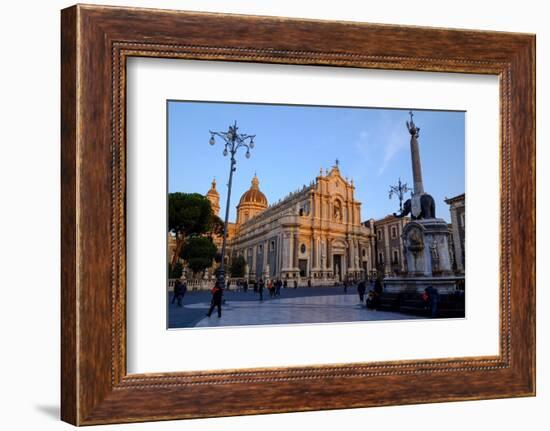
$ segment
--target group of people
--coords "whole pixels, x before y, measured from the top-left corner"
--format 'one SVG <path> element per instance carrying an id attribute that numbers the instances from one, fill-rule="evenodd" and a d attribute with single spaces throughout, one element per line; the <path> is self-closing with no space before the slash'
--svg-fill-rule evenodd
<path id="1" fill-rule="evenodd" d="M 263 302 L 263 297 L 264 289 L 267 288 L 271 298 L 276 298 L 274 297 L 280 296 L 282 287 L 287 288 L 288 284 L 286 280 L 283 282 L 281 279 L 271 280 L 268 281 L 267 286 L 264 280 L 261 277 L 258 281 L 254 281 L 253 284 L 254 287 L 253 290 L 255 294 L 258 293 L 259 295 L 259 300 Z"/>
<path id="2" fill-rule="evenodd" d="M 366 278 L 359 281 L 348 279 L 344 280 L 344 293 L 347 293 L 348 287 L 356 284 L 357 292 L 360 304 L 365 305 L 367 309 L 379 309 L 381 295 L 383 291 L 382 283 L 379 278 Z M 259 300 L 264 301 L 264 289 L 267 288 L 269 293 L 270 298 L 275 298 L 281 295 L 281 288 L 288 288 L 287 280 L 276 279 L 266 282 L 261 278 L 250 282 L 253 287 L 253 292 L 259 294 Z M 439 298 L 439 292 L 432 286 L 428 286 L 421 295 L 425 305 L 425 311 L 432 317 L 436 317 L 438 312 Z M 211 291 L 212 296 L 209 310 L 206 315 L 210 317 L 213 311 L 217 308 L 218 317 L 221 317 L 224 289 L 225 286 L 219 286 L 216 284 Z M 182 307 L 182 301 L 187 291 L 187 283 L 179 279 L 175 281 L 172 305 L 176 300 L 179 307 Z M 245 280 L 241 282 L 237 282 L 238 289 L 247 292 L 249 285 L 249 281 Z M 298 283 L 294 279 L 293 284 L 294 289 L 298 288 Z M 228 291 L 231 287 L 231 281 L 226 284 Z"/>
<path id="3" fill-rule="evenodd" d="M 343 283 L 344 287 L 344 293 L 347 293 L 349 287 L 355 285 L 357 289 L 357 293 L 359 297 L 359 302 L 366 305 L 366 308 L 373 309 L 378 309 L 380 304 L 380 297 L 383 291 L 382 283 L 379 278 L 366 278 L 358 281 L 354 279 L 345 279 Z"/>

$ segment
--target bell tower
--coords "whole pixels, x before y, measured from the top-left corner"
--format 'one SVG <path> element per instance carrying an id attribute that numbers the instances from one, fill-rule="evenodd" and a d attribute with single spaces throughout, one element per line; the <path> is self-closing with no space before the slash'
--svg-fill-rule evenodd
<path id="1" fill-rule="evenodd" d="M 211 188 L 210 189 L 206 194 L 206 196 L 210 202 L 213 212 L 215 215 L 219 215 L 220 205 L 220 197 L 218 192 L 216 189 L 216 182 L 215 178 L 214 178 L 211 184 Z"/>

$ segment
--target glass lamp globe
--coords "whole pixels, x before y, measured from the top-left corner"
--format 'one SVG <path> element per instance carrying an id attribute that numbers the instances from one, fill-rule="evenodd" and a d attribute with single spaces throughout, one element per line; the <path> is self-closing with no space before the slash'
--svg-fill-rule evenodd
<path id="1" fill-rule="evenodd" d="M 247 151 L 245 155 L 247 159 L 249 159 L 251 155 L 249 151 Z"/>
<path id="2" fill-rule="evenodd" d="M 215 145 L 215 141 L 214 136 L 211 136 L 210 140 L 209 141 L 210 145 L 213 145 L 211 146 Z"/>
<path id="3" fill-rule="evenodd" d="M 228 153 L 227 149 L 224 149 L 223 154 L 225 156 L 229 155 L 228 154 Z"/>
<path id="4" fill-rule="evenodd" d="M 253 149 L 255 145 L 253 140 L 252 139 L 249 145 L 251 149 Z"/>

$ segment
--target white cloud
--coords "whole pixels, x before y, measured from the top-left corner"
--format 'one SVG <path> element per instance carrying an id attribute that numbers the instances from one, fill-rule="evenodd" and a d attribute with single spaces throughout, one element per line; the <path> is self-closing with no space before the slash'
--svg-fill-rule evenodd
<path id="1" fill-rule="evenodd" d="M 359 136 L 355 143 L 355 147 L 358 153 L 363 156 L 367 158 L 369 157 L 369 132 L 365 130 L 364 130 L 359 133 Z"/>
<path id="2" fill-rule="evenodd" d="M 384 153 L 378 173 L 380 175 L 386 170 L 392 160 L 398 152 L 407 148 L 408 142 L 406 133 L 405 124 L 398 124 L 395 122 L 391 122 L 388 116 L 384 115 L 381 125 L 382 136 L 384 136 L 382 144 L 384 149 Z"/>

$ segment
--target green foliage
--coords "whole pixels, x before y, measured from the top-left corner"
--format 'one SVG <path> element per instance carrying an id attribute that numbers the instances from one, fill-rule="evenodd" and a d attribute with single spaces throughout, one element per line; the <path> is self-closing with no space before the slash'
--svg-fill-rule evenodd
<path id="1" fill-rule="evenodd" d="M 190 269 L 194 272 L 198 272 L 203 271 L 210 266 L 217 253 L 217 248 L 210 237 L 202 236 L 190 236 L 186 241 L 182 249 L 181 256 L 184 260 L 186 260 Z"/>
<path id="2" fill-rule="evenodd" d="M 210 202 L 207 198 L 200 194 L 196 193 L 183 193 L 177 192 L 168 194 L 168 230 L 173 230 L 186 236 L 193 235 L 198 235 L 206 233 L 211 229 L 213 214 Z"/>
<path id="3" fill-rule="evenodd" d="M 174 266 L 168 264 L 169 278 L 172 279 L 180 278 L 183 272 L 183 266 L 181 262 L 176 262 Z"/>
<path id="4" fill-rule="evenodd" d="M 230 269 L 231 277 L 244 277 L 245 273 L 246 261 L 243 256 L 235 256 L 231 261 Z"/>
<path id="5" fill-rule="evenodd" d="M 209 234 L 213 236 L 219 236 L 219 237 L 223 236 L 224 228 L 224 223 L 220 217 L 215 214 L 212 214 L 210 222 Z"/>

